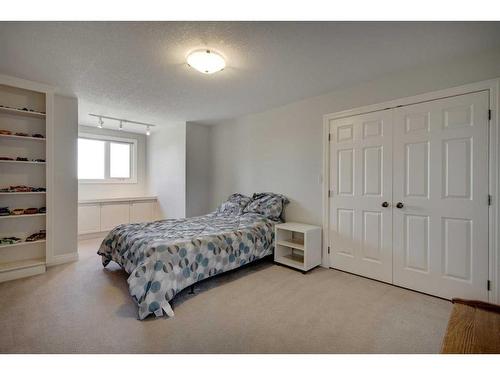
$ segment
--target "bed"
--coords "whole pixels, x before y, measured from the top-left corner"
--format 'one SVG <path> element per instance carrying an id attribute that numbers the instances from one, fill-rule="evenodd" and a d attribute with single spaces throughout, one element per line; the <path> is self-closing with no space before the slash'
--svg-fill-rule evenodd
<path id="1" fill-rule="evenodd" d="M 113 229 L 104 239 L 98 251 L 104 266 L 113 261 L 120 265 L 129 275 L 128 279 L 129 291 L 138 306 L 138 315 L 141 320 L 152 314 L 174 316 L 173 311 L 169 302 L 182 290 L 201 280 L 232 270 L 272 254 L 274 249 L 274 224 L 281 222 L 282 207 L 288 202 L 282 195 L 275 199 L 281 200 L 281 209 L 275 207 L 272 202 L 263 202 L 255 193 L 252 199 L 239 194 L 234 194 L 214 212 L 203 216 L 179 219 L 170 219 L 153 222 L 121 225 Z"/>

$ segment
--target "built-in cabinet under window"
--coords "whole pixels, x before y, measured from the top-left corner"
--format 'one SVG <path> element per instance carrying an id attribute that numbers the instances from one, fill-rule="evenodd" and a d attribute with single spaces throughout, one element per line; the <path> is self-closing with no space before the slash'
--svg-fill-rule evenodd
<path id="1" fill-rule="evenodd" d="M 158 212 L 156 197 L 141 197 L 137 198 L 120 198 L 93 200 L 83 200 L 79 201 L 78 216 L 78 235 L 83 236 L 92 237 L 93 234 L 99 235 L 103 232 L 107 232 L 121 224 L 146 222 L 160 219 Z"/>

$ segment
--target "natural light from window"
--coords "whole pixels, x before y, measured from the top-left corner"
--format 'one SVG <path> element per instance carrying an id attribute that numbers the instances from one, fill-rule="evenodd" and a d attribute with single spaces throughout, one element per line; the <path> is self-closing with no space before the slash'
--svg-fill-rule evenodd
<path id="1" fill-rule="evenodd" d="M 78 140 L 78 179 L 105 179 L 105 142 L 100 140 L 96 140 L 80 138 Z"/>
<path id="2" fill-rule="evenodd" d="M 81 183 L 137 183 L 137 140 L 130 138 L 125 138 L 90 133 L 88 134 L 80 134 L 78 141 L 78 178 Z"/>
<path id="3" fill-rule="evenodd" d="M 131 145 L 124 143 L 120 143 L 110 142 L 110 178 L 130 178 L 130 149 Z"/>

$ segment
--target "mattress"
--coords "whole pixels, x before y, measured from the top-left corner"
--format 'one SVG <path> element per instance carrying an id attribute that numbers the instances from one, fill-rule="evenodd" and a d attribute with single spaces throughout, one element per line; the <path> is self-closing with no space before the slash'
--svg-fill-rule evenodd
<path id="1" fill-rule="evenodd" d="M 156 316 L 168 315 L 173 317 L 173 311 L 169 303 L 177 293 L 196 282 L 239 267 L 271 254 L 274 249 L 274 226 L 277 222 L 255 213 L 233 214 L 212 213 L 203 216 L 180 219 L 170 219 L 153 222 L 121 225 L 113 229 L 104 239 L 98 251 L 104 266 L 113 261 L 120 265 L 129 275 L 128 279 L 129 291 L 138 306 L 138 315 L 141 320 L 152 314 Z"/>

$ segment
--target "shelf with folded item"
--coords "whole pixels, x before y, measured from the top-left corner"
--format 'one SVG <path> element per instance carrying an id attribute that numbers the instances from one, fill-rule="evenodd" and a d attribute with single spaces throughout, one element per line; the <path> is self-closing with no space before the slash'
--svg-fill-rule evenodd
<path id="1" fill-rule="evenodd" d="M 46 163 L 45 161 L 41 161 L 19 160 L 0 160 L 0 163 L 9 163 L 26 164 L 36 164 L 45 165 Z"/>
<path id="2" fill-rule="evenodd" d="M 0 106 L 0 112 L 23 116 L 32 117 L 43 119 L 47 118 L 46 117 L 46 114 L 41 112 L 22 109 L 13 108 L 4 106 Z"/>
<path id="3" fill-rule="evenodd" d="M 43 137 L 25 136 L 18 135 L 14 134 L 6 134 L 0 133 L 0 139 L 4 138 L 5 139 L 27 140 L 34 141 L 40 141 L 45 142 L 47 138 Z"/>

